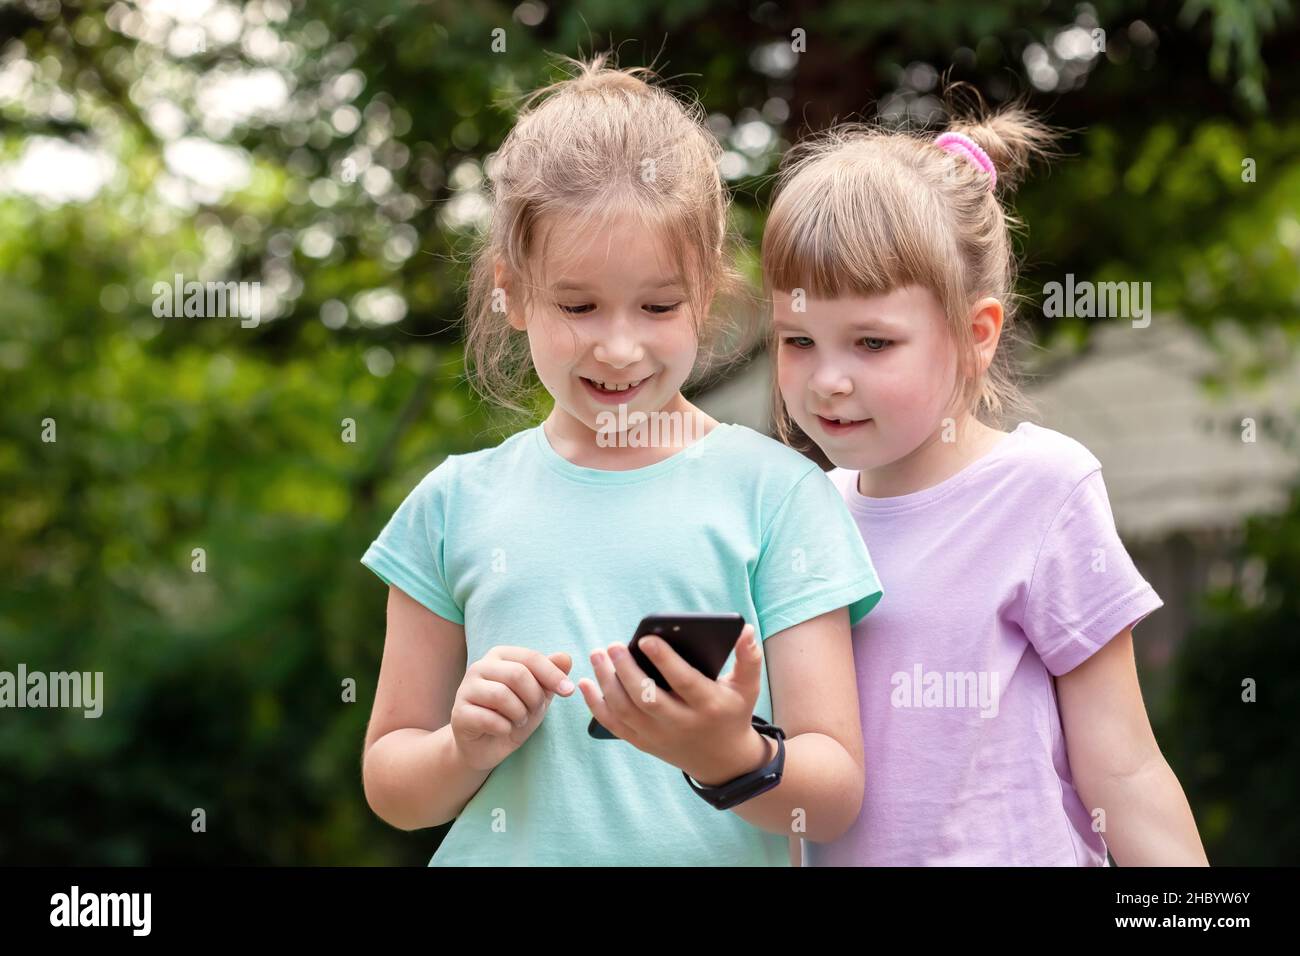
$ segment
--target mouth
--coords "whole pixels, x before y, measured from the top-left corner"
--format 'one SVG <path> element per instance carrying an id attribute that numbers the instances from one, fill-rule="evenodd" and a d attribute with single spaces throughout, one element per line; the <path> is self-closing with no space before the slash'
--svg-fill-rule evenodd
<path id="1" fill-rule="evenodd" d="M 841 435 L 848 434 L 863 428 L 873 420 L 869 418 L 858 420 L 839 418 L 827 418 L 817 414 L 816 419 L 823 430 L 832 435 Z"/>
<path id="2" fill-rule="evenodd" d="M 650 375 L 640 379 L 627 380 L 622 382 L 595 380 L 590 378 L 580 377 L 585 389 L 599 401 L 608 404 L 618 404 L 625 403 L 638 393 L 654 375 Z"/>

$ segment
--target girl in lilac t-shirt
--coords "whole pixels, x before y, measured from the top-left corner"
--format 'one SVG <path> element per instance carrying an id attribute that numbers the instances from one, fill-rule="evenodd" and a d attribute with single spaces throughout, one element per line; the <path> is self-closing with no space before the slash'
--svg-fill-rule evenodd
<path id="1" fill-rule="evenodd" d="M 811 438 L 837 467 L 831 474 L 869 546 L 887 597 L 853 632 L 866 774 L 864 805 L 849 832 L 829 843 L 802 841 L 806 865 L 1106 865 L 1108 851 L 1123 866 L 1207 863 L 1187 799 L 1154 740 L 1136 677 L 1131 629 L 1163 603 L 1132 563 L 1116 532 L 1098 460 L 1068 436 L 1022 421 L 1008 433 L 998 426 L 1021 407 L 1007 346 L 1015 265 L 1006 211 L 997 197 L 1052 140 L 1052 132 L 1021 109 L 961 121 L 940 137 L 855 125 L 838 127 L 797 147 L 787 159 L 763 241 L 764 276 L 774 307 L 779 432 L 790 442 Z"/>

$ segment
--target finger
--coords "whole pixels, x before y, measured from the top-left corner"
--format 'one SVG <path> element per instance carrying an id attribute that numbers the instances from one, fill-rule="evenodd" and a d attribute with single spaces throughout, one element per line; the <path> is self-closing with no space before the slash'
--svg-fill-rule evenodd
<path id="1" fill-rule="evenodd" d="M 528 667 L 516 661 L 493 659 L 479 662 L 477 671 L 480 676 L 504 684 L 510 688 L 523 703 L 530 714 L 544 706 L 549 699 L 542 686 Z"/>
<path id="2" fill-rule="evenodd" d="M 614 666 L 616 675 L 633 705 L 644 713 L 653 713 L 671 718 L 678 715 L 685 706 L 674 698 L 672 691 L 661 688 L 638 664 L 628 648 L 621 644 L 612 644 L 607 651 Z"/>
<path id="3" fill-rule="evenodd" d="M 596 682 L 589 678 L 583 678 L 578 681 L 577 687 L 581 692 L 594 718 L 611 733 L 618 737 L 626 740 L 631 739 L 633 732 L 620 721 L 617 716 L 607 706 Z"/>
<path id="4" fill-rule="evenodd" d="M 691 708 L 698 708 L 708 701 L 715 688 L 711 686 L 715 683 L 680 656 L 665 640 L 652 636 L 645 636 L 640 639 L 638 646 L 666 679 L 675 694 Z"/>
<path id="5" fill-rule="evenodd" d="M 618 721 L 636 731 L 638 711 L 620 680 L 608 655 L 603 649 L 596 649 L 590 656 L 594 672 L 604 699 L 604 704 L 608 711 L 613 713 Z"/>
<path id="6" fill-rule="evenodd" d="M 735 662 L 728 678 L 733 687 L 751 701 L 756 700 L 761 689 L 761 682 L 763 667 L 763 656 L 752 625 L 746 624 L 735 646 Z"/>
<path id="7" fill-rule="evenodd" d="M 475 737 L 487 735 L 498 736 L 508 736 L 513 729 L 511 722 L 496 711 L 468 702 L 462 702 L 458 716 L 458 724 L 468 736 Z"/>
<path id="8" fill-rule="evenodd" d="M 567 654 L 557 654 L 561 659 L 561 663 L 568 662 L 567 667 L 562 667 L 549 657 L 536 650 L 514 646 L 499 646 L 492 649 L 499 659 L 518 661 L 528 667 L 542 686 L 551 691 L 566 696 L 573 692 L 573 685 L 567 676 L 567 671 L 571 664 Z"/>
<path id="9" fill-rule="evenodd" d="M 529 714 L 527 706 L 508 685 L 485 677 L 479 677 L 467 685 L 463 699 L 478 706 L 495 711 L 504 718 L 517 726 L 521 726 L 527 721 Z"/>
<path id="10" fill-rule="evenodd" d="M 572 671 L 572 658 L 566 652 L 554 652 L 548 655 L 549 660 L 557 666 L 566 676 Z M 559 690 L 550 690 L 551 694 L 558 692 L 567 697 L 574 692 L 576 688 L 570 678 L 567 682 L 563 680 L 557 686 Z"/>

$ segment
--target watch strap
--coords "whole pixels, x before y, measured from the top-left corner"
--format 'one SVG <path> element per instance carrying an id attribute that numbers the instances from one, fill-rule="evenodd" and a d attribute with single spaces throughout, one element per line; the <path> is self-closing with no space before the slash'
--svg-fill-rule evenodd
<path id="1" fill-rule="evenodd" d="M 785 752 L 784 731 L 755 714 L 751 716 L 751 726 L 761 734 L 776 739 L 778 746 L 776 755 L 762 767 L 727 782 L 711 787 L 698 786 L 683 770 L 683 775 L 693 790 L 714 807 L 720 810 L 729 809 L 774 787 L 780 782 L 783 772 Z"/>

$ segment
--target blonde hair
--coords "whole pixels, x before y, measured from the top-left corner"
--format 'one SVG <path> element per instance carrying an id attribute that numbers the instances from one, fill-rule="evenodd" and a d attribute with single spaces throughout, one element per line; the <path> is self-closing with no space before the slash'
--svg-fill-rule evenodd
<path id="1" fill-rule="evenodd" d="M 535 380 L 526 333 L 512 328 L 496 300 L 495 264 L 501 262 L 510 288 L 523 290 L 510 307 L 527 309 L 541 285 L 540 268 L 545 240 L 537 223 L 544 217 L 560 217 L 575 227 L 575 235 L 593 235 L 599 221 L 615 213 L 630 213 L 663 238 L 687 290 L 687 302 L 702 354 L 695 371 L 714 365 L 727 325 L 708 316 L 714 299 L 742 294 L 743 280 L 730 261 L 736 235 L 727 227 L 730 199 L 717 165 L 722 148 L 704 124 L 704 109 L 642 79 L 655 77 L 651 68 L 616 69 L 605 65 L 610 54 L 600 54 L 588 63 L 561 56 L 572 75 L 526 96 L 516 123 L 489 164 L 491 220 L 474 253 L 466 315 L 466 357 L 470 380 L 478 393 L 501 408 L 523 414 Z"/>
<path id="2" fill-rule="evenodd" d="M 930 290 L 942 305 L 958 355 L 958 372 L 952 399 L 980 420 L 993 425 L 1031 407 L 1019 386 L 1014 350 L 1020 339 L 1014 322 L 1017 263 L 1011 234 L 1023 225 L 999 199 L 1013 192 L 1034 157 L 1051 157 L 1057 133 L 1017 104 L 987 114 L 977 95 L 947 129 L 967 135 L 987 153 L 996 170 L 996 191 L 989 190 L 989 175 L 970 159 L 934 146 L 935 134 L 887 129 L 877 124 L 845 123 L 798 144 L 786 155 L 761 245 L 765 291 L 803 289 L 810 298 L 869 297 L 914 284 Z M 1001 300 L 1004 310 L 1003 337 L 988 368 L 980 373 L 967 318 L 975 303 L 986 296 Z M 780 439 L 795 445 L 808 444 L 774 387 L 774 422 Z M 961 83 L 946 91 L 950 109 L 960 110 Z"/>

